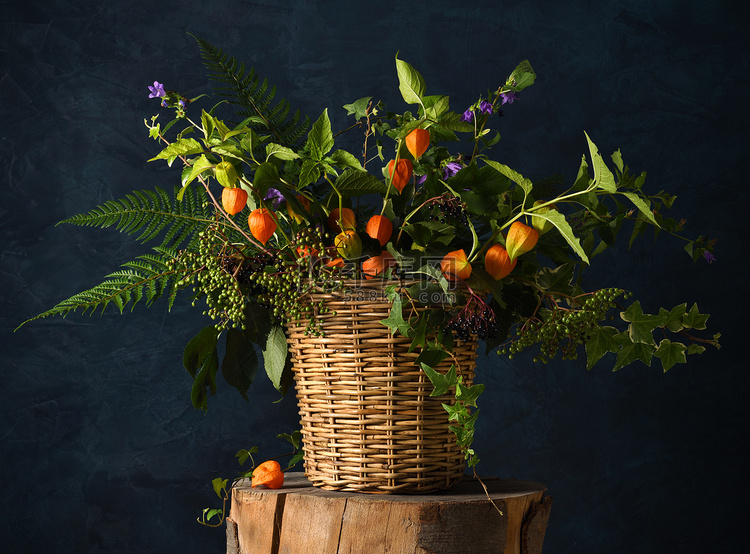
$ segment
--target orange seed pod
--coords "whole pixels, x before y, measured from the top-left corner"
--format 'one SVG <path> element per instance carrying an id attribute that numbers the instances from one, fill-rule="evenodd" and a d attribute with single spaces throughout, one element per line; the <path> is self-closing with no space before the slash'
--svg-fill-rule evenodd
<path id="1" fill-rule="evenodd" d="M 242 211 L 245 207 L 247 203 L 248 195 L 244 189 L 237 187 L 233 188 L 224 188 L 222 192 L 222 205 L 225 211 L 230 215 L 234 215 Z"/>
<path id="2" fill-rule="evenodd" d="M 495 244 L 489 248 L 485 254 L 485 269 L 496 281 L 505 277 L 516 267 L 517 259 L 511 261 L 507 251 L 501 244 Z"/>
<path id="3" fill-rule="evenodd" d="M 416 160 L 429 148 L 430 140 L 430 134 L 428 130 L 419 128 L 416 128 L 409 133 L 405 138 L 405 143 L 408 150 Z"/>
<path id="4" fill-rule="evenodd" d="M 469 278 L 472 272 L 472 268 L 463 249 L 459 250 L 453 251 L 445 255 L 441 262 L 441 272 L 450 280 L 455 280 L 456 278 L 464 280 Z"/>
<path id="5" fill-rule="evenodd" d="M 248 218 L 248 225 L 253 236 L 264 245 L 275 232 L 277 225 L 276 216 L 266 208 L 257 208 L 251 212 Z"/>
<path id="6" fill-rule="evenodd" d="M 531 250 L 537 243 L 539 236 L 539 232 L 535 229 L 516 220 L 511 226 L 506 237 L 506 248 L 511 260 L 515 260 L 519 256 Z"/>
<path id="7" fill-rule="evenodd" d="M 393 226 L 390 220 L 383 216 L 379 215 L 374 215 L 368 220 L 366 227 L 366 232 L 368 236 L 379 241 L 380 245 L 383 246 L 387 243 L 391 236 L 393 231 Z"/>
<path id="8" fill-rule="evenodd" d="M 281 470 L 280 464 L 274 460 L 271 460 L 264 462 L 254 469 L 252 476 L 251 487 L 253 488 L 259 485 L 263 485 L 270 489 L 278 489 L 283 485 L 284 479 L 284 474 Z"/>
<path id="9" fill-rule="evenodd" d="M 395 160 L 391 160 L 388 164 L 388 173 L 392 178 L 392 182 L 395 189 L 400 193 L 411 178 L 413 170 L 413 165 L 410 160 L 400 159 L 396 165 L 395 175 L 394 172 L 394 166 Z"/>

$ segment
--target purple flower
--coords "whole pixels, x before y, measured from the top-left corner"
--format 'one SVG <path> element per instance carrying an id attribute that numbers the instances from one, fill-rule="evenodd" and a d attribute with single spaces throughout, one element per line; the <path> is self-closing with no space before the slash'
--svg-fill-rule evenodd
<path id="1" fill-rule="evenodd" d="M 446 180 L 451 177 L 455 175 L 458 171 L 462 169 L 462 165 L 458 162 L 453 161 L 445 164 L 443 168 L 443 179 Z"/>
<path id="2" fill-rule="evenodd" d="M 424 175 L 416 175 L 414 176 L 414 180 L 416 185 L 420 185 L 424 183 L 427 179 L 427 175 L 426 174 Z"/>
<path id="3" fill-rule="evenodd" d="M 707 250 L 703 251 L 703 255 L 705 259 L 709 264 L 715 261 L 716 261 L 716 259 L 712 253 Z"/>
<path id="4" fill-rule="evenodd" d="M 166 96 L 166 91 L 165 93 L 164 85 L 155 80 L 153 86 L 148 86 L 149 92 L 150 90 L 149 98 L 164 97 Z"/>
<path id="5" fill-rule="evenodd" d="M 278 209 L 280 203 L 285 200 L 285 199 L 281 192 L 277 189 L 273 188 L 269 188 L 268 192 L 264 198 L 264 200 L 272 200 L 272 202 L 274 209 Z"/>
<path id="6" fill-rule="evenodd" d="M 472 108 L 468 108 L 462 115 L 460 119 L 461 121 L 466 122 L 472 122 L 474 118 L 474 114 Z"/>
<path id="7" fill-rule="evenodd" d="M 479 109 L 483 114 L 487 114 L 488 115 L 492 114 L 493 108 L 492 104 L 487 101 L 483 100 L 482 100 L 479 105 Z"/>
<path id="8" fill-rule="evenodd" d="M 511 92 L 506 92 L 501 94 L 502 101 L 502 105 L 506 104 L 507 103 L 512 104 L 515 100 L 519 99 L 518 98 L 515 92 L 509 91 Z"/>
<path id="9" fill-rule="evenodd" d="M 186 105 L 186 101 L 184 99 L 180 99 L 178 103 L 180 107 L 184 108 Z"/>

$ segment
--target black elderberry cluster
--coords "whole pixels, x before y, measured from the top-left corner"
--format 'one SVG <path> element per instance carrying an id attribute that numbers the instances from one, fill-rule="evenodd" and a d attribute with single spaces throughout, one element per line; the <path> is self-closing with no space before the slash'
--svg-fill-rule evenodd
<path id="1" fill-rule="evenodd" d="M 491 307 L 479 297 L 473 294 L 469 296 L 466 303 L 448 322 L 445 326 L 445 331 L 452 331 L 456 339 L 460 341 L 468 341 L 475 335 L 482 340 L 488 341 L 494 338 L 498 330 L 498 326 L 495 314 Z"/>
<path id="2" fill-rule="evenodd" d="M 449 217 L 464 225 L 468 225 L 466 209 L 466 204 L 459 198 L 449 193 L 446 193 L 441 196 L 434 199 L 429 204 L 433 211 L 429 219 L 436 220 L 441 223 L 445 223 Z"/>

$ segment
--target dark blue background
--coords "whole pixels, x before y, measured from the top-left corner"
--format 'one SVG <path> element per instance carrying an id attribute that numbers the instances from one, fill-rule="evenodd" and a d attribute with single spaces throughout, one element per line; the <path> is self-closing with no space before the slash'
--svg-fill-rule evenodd
<path id="1" fill-rule="evenodd" d="M 603 365 L 587 373 L 580 363 L 531 364 L 527 359 L 481 358 L 478 378 L 487 384 L 477 441 L 483 474 L 544 481 L 555 501 L 546 541 L 547 552 L 737 552 L 748 544 L 748 378 L 740 347 L 745 343 L 748 159 L 748 10 L 746 2 L 692 0 L 452 1 L 362 3 L 347 1 L 171 1 L 0 1 L 0 275 L 2 351 L 0 422 L 0 543 L 6 552 L 222 552 L 225 533 L 195 524 L 202 507 L 217 506 L 210 479 L 235 475 L 237 449 L 257 444 L 268 457 L 285 450 L 274 434 L 297 428 L 294 397 L 281 401 L 265 379 L 258 379 L 248 403 L 226 385 L 211 399 L 205 416 L 189 405 L 190 378 L 181 365 L 182 346 L 205 322 L 182 302 L 168 314 L 164 303 L 119 317 L 113 309 L 100 316 L 45 320 L 12 333 L 19 322 L 100 281 L 103 276 L 146 250 L 119 232 L 53 225 L 60 220 L 140 188 L 172 187 L 176 176 L 161 164 L 145 162 L 157 151 L 142 122 L 158 110 L 145 87 L 157 80 L 190 96 L 210 90 L 192 32 L 253 66 L 313 120 L 329 106 L 336 130 L 347 125 L 342 105 L 366 95 L 382 99 L 394 110 L 406 109 L 398 92 L 393 58 L 396 53 L 423 73 L 430 94 L 449 94 L 457 112 L 503 80 L 519 61 L 528 57 L 540 77 L 497 123 L 504 138 L 495 150 L 502 161 L 534 180 L 558 171 L 571 180 L 585 151 L 584 129 L 607 155 L 618 146 L 631 169 L 648 171 L 647 188 L 679 195 L 674 215 L 688 218 L 688 232 L 716 237 L 716 264 L 692 263 L 677 240 L 642 238 L 635 251 L 601 255 L 591 283 L 631 288 L 647 310 L 696 300 L 725 345 L 663 375 L 660 366 L 635 365 L 613 374 Z"/>

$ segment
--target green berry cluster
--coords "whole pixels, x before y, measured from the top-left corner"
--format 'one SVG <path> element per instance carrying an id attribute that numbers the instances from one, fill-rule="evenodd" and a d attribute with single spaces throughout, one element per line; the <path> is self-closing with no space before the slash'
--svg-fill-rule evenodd
<path id="1" fill-rule="evenodd" d="M 562 307 L 554 301 L 550 309 L 542 309 L 535 315 L 518 324 L 516 334 L 511 341 L 502 347 L 498 352 L 512 359 L 513 355 L 537 344 L 539 345 L 539 352 L 533 361 L 546 363 L 560 353 L 562 358 L 568 360 L 577 359 L 578 345 L 584 345 L 600 322 L 610 317 L 609 312 L 617 306 L 617 300 L 620 296 L 627 297 L 631 294 L 616 288 L 608 288 L 569 299 L 569 307 Z"/>

